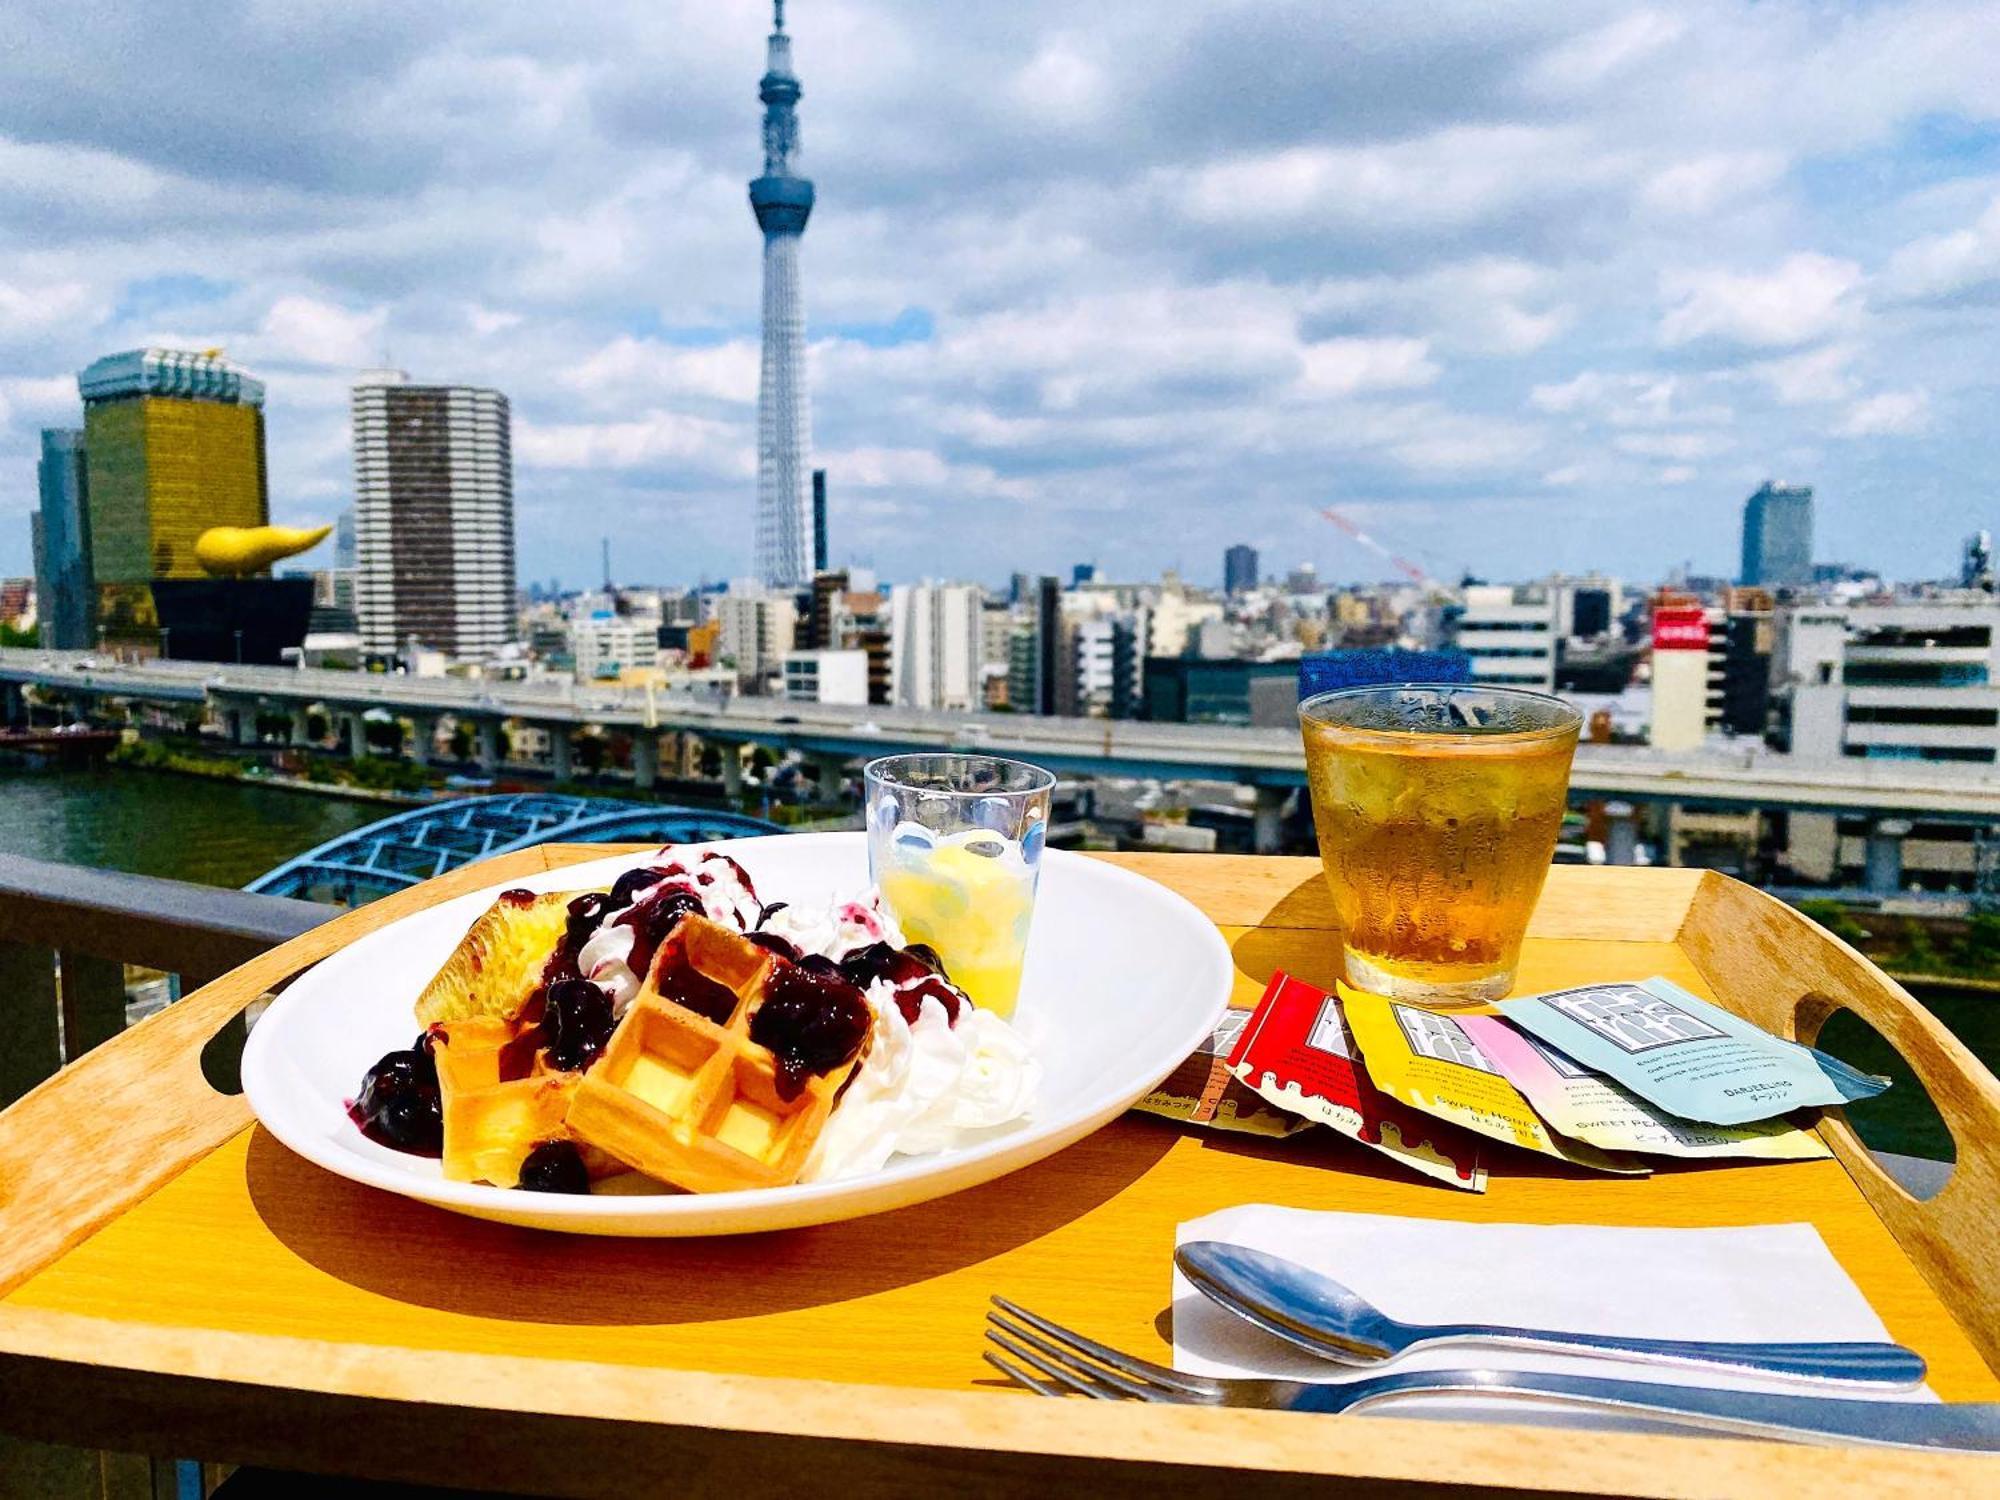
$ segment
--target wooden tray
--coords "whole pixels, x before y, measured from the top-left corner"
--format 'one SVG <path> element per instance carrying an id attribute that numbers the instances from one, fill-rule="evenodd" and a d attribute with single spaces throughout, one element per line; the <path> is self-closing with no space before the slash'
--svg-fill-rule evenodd
<path id="1" fill-rule="evenodd" d="M 1711 872 L 1555 869 L 1526 949 L 1523 989 L 1661 973 L 1780 1032 L 1810 1038 L 1833 1009 L 1851 1006 L 1899 1048 L 1933 1095 L 1959 1146 L 1956 1172 L 1936 1199 L 1914 1202 L 1881 1171 L 1843 1122 L 1825 1124 L 1837 1161 L 1586 1179 L 1511 1153 L 1483 1198 L 1423 1184 L 1323 1133 L 1269 1145 L 1130 1116 L 1045 1163 L 947 1200 L 847 1224 L 762 1236 L 690 1241 L 588 1241 L 481 1223 L 348 1184 L 293 1157 L 200 1076 L 201 1046 L 259 994 L 366 931 L 448 895 L 605 854 L 604 847 L 550 846 L 463 869 L 304 934 L 97 1049 L 0 1117 L 0 1429 L 81 1445 L 472 1486 L 614 1496 L 674 1487 L 745 1495 L 842 1485 L 861 1493 L 1164 1492 L 1240 1472 L 1263 1493 L 1386 1493 L 1559 1491 L 1643 1495 L 1813 1493 L 1956 1494 L 2000 1485 L 2000 1461 L 1981 1458 L 1464 1424 L 1046 1401 L 1004 1390 L 980 1360 L 983 1306 L 995 1291 L 1138 1352 L 1160 1356 L 1174 1225 L 1243 1201 L 1488 1221 L 1703 1225 L 1811 1221 L 1898 1338 L 1923 1352 L 1944 1399 L 2000 1400 L 2000 1085 L 1960 1044 L 1861 956 L 1772 899 Z M 1238 959 L 1236 1002 L 1250 1005 L 1275 967 L 1327 982 L 1339 953 L 1315 861 L 1165 855 L 1115 857 L 1187 894 L 1222 927 Z"/>

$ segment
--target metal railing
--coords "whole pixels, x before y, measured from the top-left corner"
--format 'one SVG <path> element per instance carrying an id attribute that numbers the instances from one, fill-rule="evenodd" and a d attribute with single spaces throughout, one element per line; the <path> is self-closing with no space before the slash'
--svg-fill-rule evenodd
<path id="1" fill-rule="evenodd" d="M 309 902 L 0 854 L 0 1107 L 5 1107 L 75 1057 L 124 1030 L 127 1012 L 126 965 L 155 969 L 173 977 L 177 989 L 191 990 L 340 913 L 338 908 Z M 234 1070 L 234 1053 L 226 1036 L 216 1048 L 226 1073 Z"/>

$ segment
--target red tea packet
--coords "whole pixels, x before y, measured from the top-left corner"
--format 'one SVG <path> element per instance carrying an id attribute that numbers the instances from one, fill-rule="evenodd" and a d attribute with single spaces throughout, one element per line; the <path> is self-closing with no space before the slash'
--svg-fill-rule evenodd
<path id="1" fill-rule="evenodd" d="M 1229 1070 L 1250 1089 L 1279 1108 L 1321 1123 L 1427 1176 L 1469 1191 L 1484 1192 L 1487 1179 L 1477 1138 L 1460 1128 L 1405 1107 L 1378 1091 L 1369 1079 L 1336 997 L 1282 972 L 1275 974 L 1228 1059 Z"/>

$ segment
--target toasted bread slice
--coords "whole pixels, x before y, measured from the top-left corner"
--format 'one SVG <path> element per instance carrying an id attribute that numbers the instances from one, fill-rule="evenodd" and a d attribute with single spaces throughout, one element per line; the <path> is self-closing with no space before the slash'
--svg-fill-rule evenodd
<path id="1" fill-rule="evenodd" d="M 539 985 L 545 966 L 564 934 L 568 904 L 579 892 L 533 894 L 508 891 L 477 921 L 416 1001 L 416 1019 L 423 1025 L 482 1017 L 511 1019 Z"/>

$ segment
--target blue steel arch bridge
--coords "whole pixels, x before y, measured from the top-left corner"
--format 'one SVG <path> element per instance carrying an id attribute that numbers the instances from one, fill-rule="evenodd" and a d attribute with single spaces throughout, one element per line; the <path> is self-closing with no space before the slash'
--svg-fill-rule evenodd
<path id="1" fill-rule="evenodd" d="M 526 793 L 467 796 L 395 814 L 329 841 L 274 868 L 244 888 L 253 892 L 357 906 L 480 859 L 548 842 L 613 843 L 697 842 L 783 832 L 776 824 L 728 812 L 591 797 Z"/>

